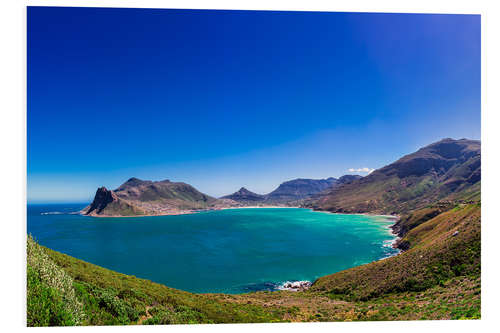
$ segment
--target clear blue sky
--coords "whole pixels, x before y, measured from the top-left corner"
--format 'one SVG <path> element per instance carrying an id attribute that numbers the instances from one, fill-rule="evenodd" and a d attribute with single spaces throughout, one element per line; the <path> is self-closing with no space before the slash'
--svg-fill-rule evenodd
<path id="1" fill-rule="evenodd" d="M 387 14 L 121 9 L 28 7 L 27 33 L 28 103 L 27 152 L 28 201 L 90 201 L 98 185 L 114 188 L 133 176 L 144 179 L 184 181 L 213 196 L 228 194 L 244 186 L 255 192 L 267 193 L 283 181 L 295 178 L 322 178 L 347 174 L 350 168 L 379 168 L 420 147 L 446 137 L 480 139 L 480 17 L 475 15 Z"/>

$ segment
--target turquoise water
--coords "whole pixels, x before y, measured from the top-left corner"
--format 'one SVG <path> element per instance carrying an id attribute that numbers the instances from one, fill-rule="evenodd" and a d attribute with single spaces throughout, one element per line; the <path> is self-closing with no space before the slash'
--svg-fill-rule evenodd
<path id="1" fill-rule="evenodd" d="M 383 258 L 394 254 L 398 251 L 390 247 L 390 241 L 394 239 L 387 227 L 393 223 L 384 218 L 358 215 L 339 215 L 294 208 L 238 209 L 204 212 L 189 215 L 125 218 L 93 218 L 68 213 L 82 209 L 83 205 L 28 205 L 28 230 L 42 245 L 92 263 L 123 273 L 147 279 L 176 288 L 194 292 L 214 292 L 239 293 L 257 290 L 274 290 L 285 281 L 304 280 L 314 281 L 318 277 Z"/>

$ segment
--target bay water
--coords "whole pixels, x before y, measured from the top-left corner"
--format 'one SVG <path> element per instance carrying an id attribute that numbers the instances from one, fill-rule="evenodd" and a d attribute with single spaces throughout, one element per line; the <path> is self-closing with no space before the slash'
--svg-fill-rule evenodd
<path id="1" fill-rule="evenodd" d="M 42 245 L 91 263 L 123 273 L 154 281 L 175 288 L 198 293 L 218 292 L 229 293 L 241 293 L 260 290 L 276 290 L 287 281 L 313 281 L 318 277 L 377 260 L 398 253 L 390 246 L 394 238 L 389 228 L 393 221 L 379 216 L 332 214 L 297 208 L 250 208 L 200 212 L 186 215 L 120 218 L 96 218 L 73 214 L 85 206 L 77 204 L 52 204 L 48 205 L 28 204 L 27 231 Z"/>

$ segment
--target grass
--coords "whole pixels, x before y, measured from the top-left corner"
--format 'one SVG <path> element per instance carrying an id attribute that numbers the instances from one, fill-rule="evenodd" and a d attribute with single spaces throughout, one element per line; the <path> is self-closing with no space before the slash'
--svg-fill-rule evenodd
<path id="1" fill-rule="evenodd" d="M 217 294 L 194 294 L 175 289 L 130 275 L 124 275 L 80 260 L 38 245 L 32 238 L 28 236 L 28 326 L 35 326 L 160 324 L 235 323 L 323 321 L 407 320 L 432 319 L 480 319 L 480 285 L 480 205 L 460 205 L 447 211 L 435 213 L 430 211 L 420 212 L 408 219 L 410 227 L 403 240 L 408 243 L 408 250 L 397 256 L 350 269 L 318 279 L 309 290 L 301 292 L 282 291 L 274 292 L 258 292 L 239 295 Z"/>

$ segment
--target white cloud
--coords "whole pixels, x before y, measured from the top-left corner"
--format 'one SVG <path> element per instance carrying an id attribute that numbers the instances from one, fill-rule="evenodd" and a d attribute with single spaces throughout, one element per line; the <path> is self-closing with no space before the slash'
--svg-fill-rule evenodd
<path id="1" fill-rule="evenodd" d="M 351 172 L 360 172 L 369 174 L 373 172 L 376 169 L 370 168 L 365 167 L 363 168 L 349 168 L 348 171 Z"/>

